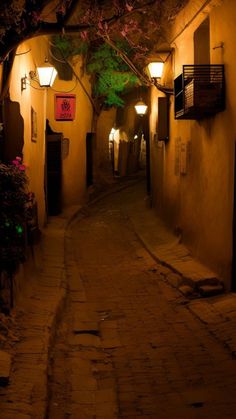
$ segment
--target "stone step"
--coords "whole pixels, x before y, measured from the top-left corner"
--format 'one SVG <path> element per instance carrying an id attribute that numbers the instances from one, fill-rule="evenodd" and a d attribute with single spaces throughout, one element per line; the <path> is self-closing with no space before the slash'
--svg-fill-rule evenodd
<path id="1" fill-rule="evenodd" d="M 199 292 L 202 297 L 208 297 L 220 294 L 224 292 L 224 288 L 222 284 L 220 283 L 219 283 L 215 285 L 202 285 L 198 287 Z"/>

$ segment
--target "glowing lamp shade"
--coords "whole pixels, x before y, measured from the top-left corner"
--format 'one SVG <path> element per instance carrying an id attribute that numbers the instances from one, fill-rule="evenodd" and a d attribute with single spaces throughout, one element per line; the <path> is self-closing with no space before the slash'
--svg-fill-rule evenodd
<path id="1" fill-rule="evenodd" d="M 161 78 L 163 71 L 164 63 L 162 62 L 150 62 L 148 65 L 148 70 L 151 78 Z"/>
<path id="2" fill-rule="evenodd" d="M 57 70 L 52 66 L 45 66 L 43 67 L 37 67 L 38 76 L 39 78 L 39 82 L 41 87 L 50 87 L 52 86 L 57 74 Z"/>
<path id="3" fill-rule="evenodd" d="M 147 109 L 147 105 L 142 101 L 138 101 L 135 106 L 135 109 L 137 114 L 142 116 L 146 113 Z"/>

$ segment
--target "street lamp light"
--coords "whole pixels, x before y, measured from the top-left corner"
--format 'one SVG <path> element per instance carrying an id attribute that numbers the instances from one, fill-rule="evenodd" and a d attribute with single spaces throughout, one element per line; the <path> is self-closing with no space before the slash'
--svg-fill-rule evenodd
<path id="1" fill-rule="evenodd" d="M 39 80 L 39 83 L 41 87 L 51 87 L 53 84 L 57 74 L 57 70 L 52 66 L 48 63 L 46 64 L 48 65 L 41 67 L 37 67 L 37 71 Z"/>
<path id="2" fill-rule="evenodd" d="M 141 116 L 145 115 L 148 107 L 147 106 L 142 100 L 141 100 L 137 102 L 135 106 L 136 113 Z"/>
<path id="3" fill-rule="evenodd" d="M 41 67 L 37 67 L 35 71 L 30 71 L 29 73 L 29 77 L 25 76 L 21 78 L 21 91 L 25 90 L 27 86 L 27 84 L 31 85 L 31 81 L 33 81 L 37 82 L 40 86 L 41 87 L 51 87 L 53 84 L 57 74 L 57 70 L 51 65 L 47 62 L 46 61 L 46 65 Z"/>
<path id="4" fill-rule="evenodd" d="M 166 86 L 160 83 L 160 78 L 161 80 L 164 68 L 164 65 L 167 61 L 170 56 L 171 56 L 172 50 L 168 50 L 170 51 L 158 51 L 158 55 L 156 56 L 149 57 L 149 59 L 146 67 L 146 71 L 150 79 L 151 83 L 152 84 L 159 90 L 168 95 L 173 94 L 173 88 L 169 87 Z"/>
<path id="5" fill-rule="evenodd" d="M 148 67 L 148 69 L 151 79 L 160 79 L 162 76 L 164 66 L 164 62 L 160 61 L 156 61 L 158 62 L 150 62 L 147 67 Z"/>

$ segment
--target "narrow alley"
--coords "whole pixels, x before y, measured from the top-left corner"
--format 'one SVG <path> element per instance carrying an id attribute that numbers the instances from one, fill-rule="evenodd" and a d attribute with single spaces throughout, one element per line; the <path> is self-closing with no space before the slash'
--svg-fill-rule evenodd
<path id="1" fill-rule="evenodd" d="M 65 307 L 51 356 L 49 388 L 49 400 L 47 419 L 63 418 L 80 419 L 91 418 L 110 419 L 114 418 L 181 419 L 219 419 L 234 418 L 236 414 L 235 392 L 236 388 L 236 362 L 222 341 L 216 339 L 205 324 L 198 319 L 189 308 L 191 301 L 186 299 L 179 291 L 169 285 L 166 279 L 171 270 L 154 261 L 145 249 L 135 233 L 127 211 L 128 206 L 135 211 L 135 185 L 105 198 L 81 213 L 72 223 L 67 234 L 66 263 L 68 290 Z"/>
<path id="2" fill-rule="evenodd" d="M 236 112 L 235 45 L 236 0 L 1 0 L 0 5 L 0 419 L 236 419 Z"/>

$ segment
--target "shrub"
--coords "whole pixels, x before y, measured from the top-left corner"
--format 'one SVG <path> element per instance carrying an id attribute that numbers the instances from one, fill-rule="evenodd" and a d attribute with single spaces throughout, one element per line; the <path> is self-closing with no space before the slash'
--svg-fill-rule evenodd
<path id="1" fill-rule="evenodd" d="M 26 218 L 26 204 L 28 200 L 28 195 L 26 188 L 28 181 L 25 171 L 25 166 L 23 165 L 20 157 L 16 157 L 11 164 L 6 164 L 0 163 L 0 273 L 5 271 L 10 281 L 11 293 L 13 292 L 12 287 L 13 287 L 12 280 L 13 275 L 17 271 L 19 264 L 23 262 L 25 258 L 25 240 Z"/>

